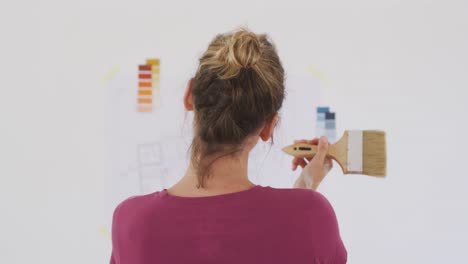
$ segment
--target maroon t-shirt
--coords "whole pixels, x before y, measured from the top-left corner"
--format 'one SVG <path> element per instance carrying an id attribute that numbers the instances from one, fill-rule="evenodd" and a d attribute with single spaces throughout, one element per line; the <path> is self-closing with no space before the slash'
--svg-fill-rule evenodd
<path id="1" fill-rule="evenodd" d="M 329 263 L 339 264 L 346 263 L 347 253 L 340 236 L 335 212 L 326 198 L 318 192 L 305 189 L 281 189 L 257 185 L 247 190 L 233 193 L 204 197 L 180 197 L 169 194 L 166 189 L 146 195 L 132 197 L 121 203 L 114 212 L 112 231 L 112 254 L 110 264 L 160 264 L 167 263 L 174 264 L 199 263 L 207 264 L 234 263 L 238 264 L 259 263 L 273 264 L 278 263 L 318 263 L 322 264 Z"/>

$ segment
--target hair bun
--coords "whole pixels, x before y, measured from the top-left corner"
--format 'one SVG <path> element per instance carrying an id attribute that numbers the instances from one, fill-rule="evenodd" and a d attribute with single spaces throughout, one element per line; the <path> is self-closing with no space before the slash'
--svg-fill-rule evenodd
<path id="1" fill-rule="evenodd" d="M 220 66 L 219 79 L 227 79 L 235 77 L 239 74 L 242 69 L 254 67 L 261 57 L 261 42 L 256 34 L 245 29 L 241 29 L 233 34 L 228 38 L 225 39 L 225 47 L 220 52 L 220 62 L 224 65 Z"/>
<path id="2" fill-rule="evenodd" d="M 239 152 L 243 151 L 247 138 L 256 135 L 261 128 L 267 124 L 272 123 L 282 105 L 285 94 L 284 79 L 284 70 L 275 48 L 266 34 L 256 34 L 245 29 L 217 35 L 210 43 L 207 49 L 199 59 L 200 64 L 193 79 L 191 92 L 194 112 L 194 136 L 191 146 L 191 164 L 197 177 L 199 187 L 205 187 L 205 181 L 212 176 L 212 164 L 220 157 L 236 157 Z"/>

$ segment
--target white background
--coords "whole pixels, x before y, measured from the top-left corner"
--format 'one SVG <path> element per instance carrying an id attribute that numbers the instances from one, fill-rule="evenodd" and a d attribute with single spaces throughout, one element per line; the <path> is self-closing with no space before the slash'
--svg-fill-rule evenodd
<path id="1" fill-rule="evenodd" d="M 268 32 L 274 40 L 287 70 L 299 65 L 312 65 L 328 76 L 328 84 L 322 94 L 322 99 L 336 111 L 339 129 L 358 128 L 381 128 L 388 132 L 388 178 L 382 181 L 368 177 L 330 175 L 320 190 L 330 199 L 337 213 L 343 238 L 349 253 L 349 263 L 461 263 L 465 261 L 468 242 L 468 176 L 466 172 L 468 79 L 468 3 L 463 1 L 286 1 L 278 2 L 237 0 L 228 2 L 216 1 L 76 1 L 72 3 L 57 1 L 1 3 L 0 26 L 1 34 L 0 127 L 0 263 L 107 263 L 110 255 L 110 240 L 97 230 L 102 223 L 104 206 L 105 145 L 104 112 L 105 92 L 99 78 L 119 63 L 139 63 L 148 57 L 163 55 L 172 59 L 164 61 L 165 70 L 179 73 L 181 85 L 193 74 L 197 58 L 215 34 L 246 25 L 256 32 Z"/>

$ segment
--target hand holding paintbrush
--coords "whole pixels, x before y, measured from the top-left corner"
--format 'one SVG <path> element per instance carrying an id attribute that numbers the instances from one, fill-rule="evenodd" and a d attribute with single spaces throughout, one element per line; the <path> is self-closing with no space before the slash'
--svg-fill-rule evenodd
<path id="1" fill-rule="evenodd" d="M 332 162 L 330 158 L 326 157 L 327 155 L 329 145 L 326 137 L 322 137 L 321 139 L 305 140 L 297 140 L 293 143 L 298 144 L 318 145 L 317 148 L 317 152 L 313 157 L 295 157 L 292 162 L 292 170 L 295 171 L 298 166 L 302 167 L 302 171 L 299 177 L 296 181 L 294 185 L 295 188 L 310 188 L 316 190 L 318 186 L 331 169 L 332 167 Z"/>
<path id="2" fill-rule="evenodd" d="M 336 160 L 345 174 L 362 174 L 371 176 L 382 177 L 386 177 L 386 145 L 385 132 L 374 130 L 354 130 L 352 131 L 346 131 L 341 139 L 333 145 L 327 146 L 323 145 L 315 146 L 316 142 L 298 141 L 294 144 L 283 148 L 283 151 L 295 157 L 292 165 L 294 170 L 294 161 L 303 167 L 305 161 L 301 162 L 300 159 L 307 158 L 311 163 L 315 160 L 314 156 L 318 156 L 317 162 L 325 159 L 325 157 Z"/>

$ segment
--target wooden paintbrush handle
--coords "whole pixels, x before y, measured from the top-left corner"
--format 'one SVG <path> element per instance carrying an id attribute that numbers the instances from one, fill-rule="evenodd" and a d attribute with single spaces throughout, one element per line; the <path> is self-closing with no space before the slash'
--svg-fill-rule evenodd
<path id="1" fill-rule="evenodd" d="M 318 151 L 318 146 L 305 143 L 295 143 L 297 144 L 289 145 L 282 150 L 295 157 L 303 158 L 307 158 L 309 159 L 313 158 Z M 327 158 L 333 159 L 339 164 L 345 174 L 346 170 L 346 144 L 345 140 L 341 140 L 334 144 L 329 146 L 327 153 Z"/>
<path id="2" fill-rule="evenodd" d="M 304 143 L 300 143 L 292 145 L 292 146 L 293 151 L 294 149 L 293 156 L 297 157 L 308 158 L 313 158 L 316 154 L 318 151 L 318 146 Z M 327 153 L 327 157 L 336 160 L 336 157 L 332 154 L 335 152 L 333 148 L 333 145 L 330 145 Z"/>

